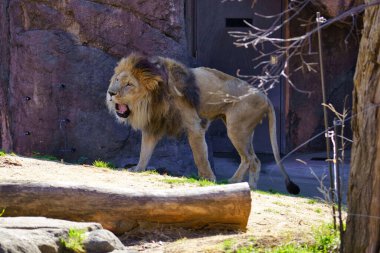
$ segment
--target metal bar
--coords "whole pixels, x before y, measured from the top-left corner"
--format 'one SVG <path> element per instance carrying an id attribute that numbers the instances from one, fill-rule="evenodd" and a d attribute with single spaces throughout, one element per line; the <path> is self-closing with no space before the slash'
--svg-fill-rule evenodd
<path id="1" fill-rule="evenodd" d="M 283 153 L 287 153 L 288 151 L 287 146 L 287 141 L 286 136 L 287 136 L 286 129 L 286 122 L 288 118 L 290 111 L 290 86 L 288 78 L 285 78 L 284 81 L 284 86 L 283 86 L 285 91 L 280 93 L 283 95 L 285 120 L 284 119 L 280 121 L 284 123 L 280 133 L 281 135 L 284 134 L 285 136 L 280 139 L 284 139 L 284 143 L 279 145 L 283 146 Z M 284 34 L 285 39 L 289 39 L 290 37 L 290 22 L 285 23 L 285 32 L 284 30 L 285 36 Z M 285 0 L 284 2 L 284 6 L 283 11 L 285 10 L 286 11 L 285 16 L 285 20 L 288 20 L 289 16 L 289 12 L 287 11 L 289 7 L 289 0 Z M 289 65 L 287 65 L 285 69 L 286 76 L 290 77 L 289 72 Z M 288 58 L 289 54 L 287 50 L 285 53 L 285 61 L 289 59 Z M 287 41 L 285 43 L 285 48 L 289 48 L 290 43 L 291 42 Z"/>
<path id="2" fill-rule="evenodd" d="M 333 125 L 334 123 L 334 134 L 336 149 L 337 151 L 335 159 L 334 157 L 336 169 L 336 188 L 338 204 L 338 213 L 339 227 L 341 243 L 340 246 L 340 253 L 343 253 L 343 233 L 344 233 L 343 229 L 342 212 L 341 208 L 342 206 L 341 185 L 340 169 L 339 165 L 341 161 L 343 167 L 343 160 L 339 160 L 338 149 L 339 151 L 339 145 L 337 137 L 338 130 L 337 132 L 337 127 L 340 123 L 337 118 L 334 118 Z M 342 144 L 341 148 L 343 150 L 344 146 Z M 342 129 L 344 129 L 344 127 L 342 122 Z M 341 157 L 342 159 L 343 157 L 343 153 Z M 343 144 L 343 140 L 342 143 Z"/>
<path id="3" fill-rule="evenodd" d="M 320 12 L 316 12 L 317 20 L 318 39 L 319 55 L 320 69 L 321 79 L 322 93 L 323 103 L 326 104 L 325 83 L 324 75 L 323 60 L 322 43 L 321 34 L 321 30 L 320 25 L 321 21 Z M 332 203 L 334 229 L 336 229 L 336 221 L 335 212 L 336 214 L 335 207 L 334 188 L 333 175 L 330 157 L 330 143 L 328 137 L 326 137 L 326 154 L 328 162 L 328 166 L 330 179 L 330 195 Z M 326 135 L 328 132 L 328 121 L 327 110 L 325 106 L 323 106 L 324 119 L 325 131 Z"/>

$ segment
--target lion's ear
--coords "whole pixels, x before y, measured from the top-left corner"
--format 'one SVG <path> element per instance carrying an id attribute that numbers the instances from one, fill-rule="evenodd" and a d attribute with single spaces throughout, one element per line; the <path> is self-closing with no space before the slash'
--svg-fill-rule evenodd
<path id="1" fill-rule="evenodd" d="M 142 57 L 136 62 L 132 70 L 132 73 L 139 82 L 141 85 L 145 86 L 146 90 L 153 91 L 159 88 L 161 83 L 163 82 L 163 80 L 161 72 L 161 67 L 158 60 L 159 59 Z"/>

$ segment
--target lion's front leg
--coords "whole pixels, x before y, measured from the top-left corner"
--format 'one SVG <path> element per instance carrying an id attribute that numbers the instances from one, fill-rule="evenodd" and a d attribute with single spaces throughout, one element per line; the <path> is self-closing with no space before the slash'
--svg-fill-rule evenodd
<path id="1" fill-rule="evenodd" d="M 160 137 L 144 132 L 142 132 L 142 140 L 141 145 L 140 156 L 139 161 L 137 165 L 129 169 L 129 171 L 137 172 L 141 171 L 145 171 L 153 152 L 156 145 L 160 139 Z"/>
<path id="2" fill-rule="evenodd" d="M 188 134 L 189 143 L 191 147 L 196 166 L 197 166 L 198 170 L 198 175 L 199 177 L 207 179 L 211 181 L 215 181 L 217 179 L 216 178 L 212 170 L 209 162 L 208 157 L 207 145 L 205 139 L 205 132 L 203 131 L 196 132 L 192 131 L 189 131 Z"/>

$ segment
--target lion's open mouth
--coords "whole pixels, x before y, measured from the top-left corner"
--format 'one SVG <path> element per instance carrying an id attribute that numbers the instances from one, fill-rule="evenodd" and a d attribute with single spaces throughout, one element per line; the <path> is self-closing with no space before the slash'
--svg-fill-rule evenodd
<path id="1" fill-rule="evenodd" d="M 126 118 L 128 117 L 131 111 L 130 110 L 128 106 L 129 105 L 115 104 L 116 113 L 119 117 Z"/>

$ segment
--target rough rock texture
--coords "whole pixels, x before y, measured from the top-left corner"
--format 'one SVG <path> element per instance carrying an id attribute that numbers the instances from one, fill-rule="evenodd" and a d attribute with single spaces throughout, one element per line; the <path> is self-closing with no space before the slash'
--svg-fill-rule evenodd
<path id="1" fill-rule="evenodd" d="M 122 252 L 127 252 L 119 239 L 108 230 L 104 230 L 100 224 L 96 223 L 72 222 L 63 220 L 49 219 L 42 217 L 18 217 L 14 218 L 0 218 L 0 252 L 16 253 L 20 252 L 37 253 L 53 253 L 64 252 L 64 247 L 60 241 L 62 240 L 68 240 L 68 233 L 70 229 L 84 230 L 83 248 L 88 252 L 96 253 L 99 252 L 111 252 L 115 250 L 125 250 Z"/>
<path id="2" fill-rule="evenodd" d="M 111 232 L 107 230 L 101 229 L 99 230 L 92 231 L 90 232 L 86 232 L 85 236 L 85 240 L 83 242 L 84 247 L 88 253 L 89 252 L 96 253 L 111 252 L 115 250 L 121 250 L 125 247 L 124 246 L 118 238 Z"/>
<path id="3" fill-rule="evenodd" d="M 116 63 L 119 59 L 133 51 L 138 51 L 146 54 L 163 55 L 186 61 L 186 46 L 184 22 L 183 0 L 146 1 L 138 0 L 125 1 L 119 0 L 72 0 L 58 1 L 36 0 L 5 0 L 0 2 L 0 62 L 0 93 L 1 137 L 0 148 L 11 150 L 21 154 L 30 155 L 35 152 L 54 155 L 69 161 L 90 162 L 95 159 L 109 160 L 120 166 L 137 163 L 140 145 L 140 138 L 139 134 L 117 123 L 108 113 L 104 101 L 108 83 Z M 190 172 L 193 165 L 189 149 L 184 141 L 178 143 L 167 139 L 164 145 L 159 145 L 153 158 L 152 165 L 176 170 L 183 169 L 178 173 Z M 157 159 L 166 155 L 166 159 Z"/>

